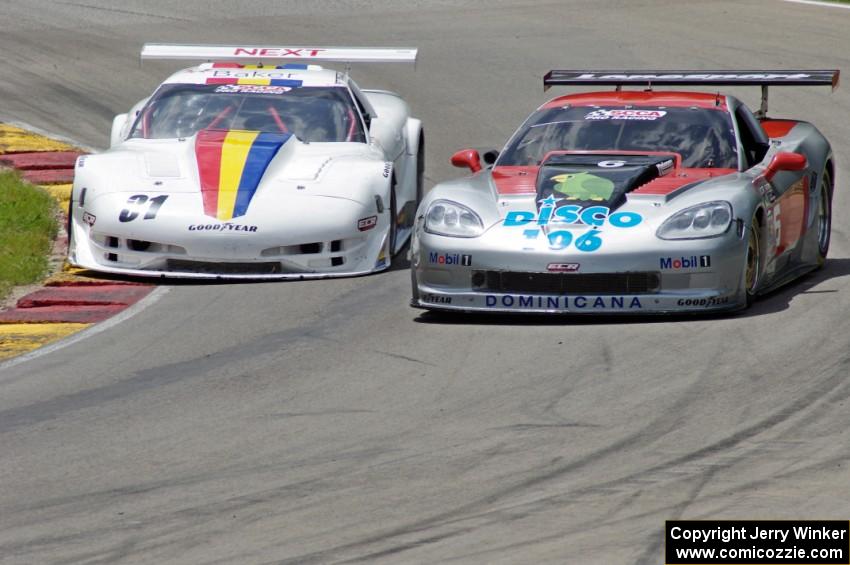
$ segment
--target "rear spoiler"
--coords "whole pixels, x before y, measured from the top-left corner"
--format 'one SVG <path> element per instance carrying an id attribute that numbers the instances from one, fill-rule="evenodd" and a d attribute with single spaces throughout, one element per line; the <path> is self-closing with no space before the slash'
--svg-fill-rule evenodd
<path id="1" fill-rule="evenodd" d="M 318 61 L 388 63 L 392 62 L 403 63 L 416 63 L 418 49 L 414 48 L 331 47 L 303 46 L 290 47 L 284 46 L 203 45 L 145 44 L 141 52 L 141 60 L 187 60 L 233 62 L 244 61 L 257 63 L 283 61 L 296 61 L 309 62 Z"/>
<path id="2" fill-rule="evenodd" d="M 651 89 L 655 85 L 677 85 L 762 86 L 762 99 L 761 108 L 757 115 L 764 117 L 767 111 L 767 86 L 819 86 L 823 85 L 831 86 L 834 91 L 839 85 L 840 70 L 746 70 L 742 71 L 718 70 L 683 71 L 679 70 L 626 71 L 620 70 L 551 70 L 543 77 L 544 91 L 555 85 L 614 85 L 618 91 L 624 85 L 644 85 Z"/>
<path id="3" fill-rule="evenodd" d="M 544 77 L 544 90 L 556 85 L 646 85 L 650 87 L 654 85 L 703 85 L 750 86 L 787 85 L 791 86 L 814 85 L 830 85 L 834 89 L 838 87 L 840 70 L 776 70 L 718 71 L 714 70 L 696 71 L 667 70 L 661 71 L 629 71 L 555 70 L 550 70 Z"/>

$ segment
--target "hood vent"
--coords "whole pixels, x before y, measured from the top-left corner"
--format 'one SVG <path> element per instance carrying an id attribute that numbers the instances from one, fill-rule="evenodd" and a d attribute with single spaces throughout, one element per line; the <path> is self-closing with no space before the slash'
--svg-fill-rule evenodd
<path id="1" fill-rule="evenodd" d="M 144 155 L 147 176 L 155 178 L 179 178 L 183 176 L 180 168 L 179 161 L 175 155 L 167 153 L 155 153 L 151 152 Z"/>
<path id="2" fill-rule="evenodd" d="M 673 155 L 651 155 L 573 154 L 553 154 L 542 163 L 537 176 L 537 198 L 539 207 L 539 201 L 551 197 L 557 200 L 556 206 L 570 205 L 589 206 L 605 206 L 611 209 L 615 209 L 624 203 L 626 193 L 674 170 L 675 161 Z"/>
<path id="3" fill-rule="evenodd" d="M 323 169 L 332 161 L 332 157 L 322 156 L 308 156 L 300 156 L 298 160 L 289 163 L 285 172 L 285 178 L 289 180 L 298 181 L 312 181 L 317 180 Z"/>

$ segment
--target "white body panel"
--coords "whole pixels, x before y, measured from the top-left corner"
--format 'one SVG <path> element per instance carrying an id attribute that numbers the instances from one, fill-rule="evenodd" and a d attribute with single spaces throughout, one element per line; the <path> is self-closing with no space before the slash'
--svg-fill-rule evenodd
<path id="1" fill-rule="evenodd" d="M 203 278 L 315 278 L 359 275 L 389 268 L 392 255 L 405 244 L 418 200 L 421 165 L 417 163 L 421 124 L 410 116 L 408 106 L 396 94 L 381 92 L 360 93 L 347 76 L 315 68 L 287 71 L 299 77 L 337 80 L 361 100 L 367 115 L 360 118 L 369 125 L 366 142 L 302 142 L 291 135 L 268 163 L 244 215 L 223 221 L 206 214 L 196 136 L 176 139 L 126 139 L 146 100 L 139 102 L 128 114 L 115 117 L 112 132 L 112 148 L 101 154 L 81 157 L 77 164 L 71 203 L 69 260 L 73 265 L 98 271 L 136 275 Z M 177 76 L 211 74 L 218 70 L 207 67 L 178 73 L 165 82 L 173 85 Z M 395 245 L 390 246 L 393 217 L 396 225 Z"/>

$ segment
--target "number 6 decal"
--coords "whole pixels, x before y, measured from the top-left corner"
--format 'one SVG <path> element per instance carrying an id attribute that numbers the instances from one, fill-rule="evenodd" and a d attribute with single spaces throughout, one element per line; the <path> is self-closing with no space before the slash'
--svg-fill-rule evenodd
<path id="1" fill-rule="evenodd" d="M 145 208 L 146 203 L 147 208 L 142 219 L 147 220 L 155 218 L 160 208 L 167 199 L 169 195 L 163 195 L 148 199 L 147 195 L 141 194 L 130 196 L 127 202 L 127 208 L 122 209 L 118 218 L 120 222 L 129 222 L 135 220 Z"/>
<path id="2" fill-rule="evenodd" d="M 585 233 L 577 239 L 575 245 L 578 250 L 584 252 L 593 252 L 600 248 L 602 244 L 602 240 L 599 236 L 600 230 L 592 229 Z"/>

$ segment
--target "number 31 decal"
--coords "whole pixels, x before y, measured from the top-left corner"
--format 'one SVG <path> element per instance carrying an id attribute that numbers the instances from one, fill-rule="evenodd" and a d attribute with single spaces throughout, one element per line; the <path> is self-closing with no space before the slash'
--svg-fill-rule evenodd
<path id="1" fill-rule="evenodd" d="M 127 202 L 127 207 L 121 210 L 119 217 L 119 222 L 129 222 L 135 220 L 144 211 L 143 219 L 147 220 L 155 218 L 160 208 L 167 199 L 169 195 L 163 195 L 151 198 L 143 194 L 138 194 L 130 197 Z"/>

